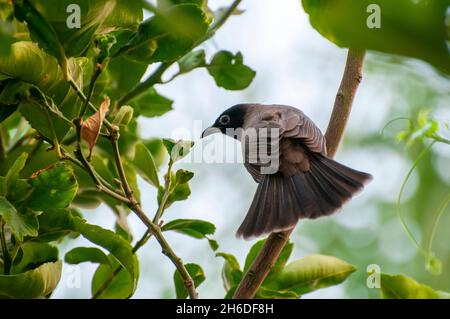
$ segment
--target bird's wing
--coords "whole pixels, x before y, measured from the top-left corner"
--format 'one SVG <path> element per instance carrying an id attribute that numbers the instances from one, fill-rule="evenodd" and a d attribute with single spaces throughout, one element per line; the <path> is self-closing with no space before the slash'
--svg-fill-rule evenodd
<path id="1" fill-rule="evenodd" d="M 245 129 L 256 129 L 257 133 L 262 128 L 270 129 L 275 128 L 279 129 L 278 145 L 280 152 L 280 170 L 288 175 L 295 173 L 293 169 L 300 169 L 304 171 L 308 169 L 308 164 L 305 160 L 305 156 L 307 151 L 326 155 L 326 144 L 325 139 L 319 128 L 301 111 L 295 108 L 287 106 L 268 106 L 259 110 L 259 113 L 253 114 L 249 117 L 248 123 Z M 251 155 L 249 151 L 250 147 L 246 141 L 240 141 L 246 143 L 244 150 L 245 166 L 254 179 L 259 182 L 261 178 L 260 171 L 261 166 L 265 164 L 254 160 L 249 162 Z M 266 143 L 275 142 L 269 138 L 262 141 L 258 139 L 257 144 L 260 145 Z M 272 148 L 267 145 L 267 149 Z"/>

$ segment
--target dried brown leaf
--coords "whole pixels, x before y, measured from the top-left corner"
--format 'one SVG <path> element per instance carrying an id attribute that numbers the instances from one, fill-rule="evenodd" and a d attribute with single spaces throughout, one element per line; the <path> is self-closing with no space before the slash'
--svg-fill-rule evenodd
<path id="1" fill-rule="evenodd" d="M 97 112 L 88 118 L 86 121 L 82 121 L 81 126 L 81 137 L 88 143 L 89 147 L 89 154 L 88 158 L 90 158 L 92 153 L 93 148 L 95 145 L 101 129 L 102 125 L 110 106 L 110 100 L 107 96 L 100 106 Z"/>

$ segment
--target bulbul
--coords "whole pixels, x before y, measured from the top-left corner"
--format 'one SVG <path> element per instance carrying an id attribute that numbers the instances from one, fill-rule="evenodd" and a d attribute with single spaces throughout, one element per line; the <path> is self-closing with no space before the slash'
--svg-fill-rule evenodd
<path id="1" fill-rule="evenodd" d="M 293 228 L 301 218 L 313 219 L 332 214 L 337 211 L 372 179 L 371 175 L 345 166 L 327 157 L 326 141 L 319 128 L 299 109 L 289 106 L 282 105 L 238 104 L 228 109 L 219 116 L 213 125 L 203 132 L 202 137 L 218 132 L 228 135 L 241 141 L 243 148 L 244 165 L 258 185 L 254 198 L 246 216 L 237 232 L 237 236 L 246 239 Z M 274 170 L 267 159 L 271 159 L 278 163 Z"/>

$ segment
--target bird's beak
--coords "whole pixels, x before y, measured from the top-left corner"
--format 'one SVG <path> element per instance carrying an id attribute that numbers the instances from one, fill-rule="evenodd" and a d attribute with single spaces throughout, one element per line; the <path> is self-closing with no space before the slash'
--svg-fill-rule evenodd
<path id="1" fill-rule="evenodd" d="M 202 134 L 201 133 L 201 138 L 203 138 L 210 135 L 217 133 L 220 133 L 221 132 L 220 129 L 219 129 L 215 127 L 211 126 L 204 130 Z"/>

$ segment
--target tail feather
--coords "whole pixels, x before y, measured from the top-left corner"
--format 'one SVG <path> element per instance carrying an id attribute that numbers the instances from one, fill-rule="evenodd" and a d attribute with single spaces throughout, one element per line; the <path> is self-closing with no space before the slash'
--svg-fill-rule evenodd
<path id="1" fill-rule="evenodd" d="M 339 210 L 345 202 L 349 200 L 365 186 L 371 179 L 371 175 L 350 168 L 319 154 L 310 154 L 310 170 L 305 173 L 300 170 L 292 176 L 286 177 L 279 173 L 268 175 L 264 175 L 259 184 L 251 206 L 243 222 L 236 233 L 238 237 L 250 238 L 293 228 L 300 218 L 316 218 L 329 215 Z"/>

